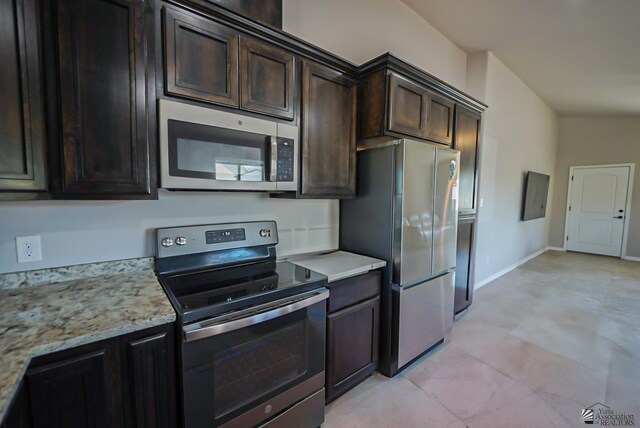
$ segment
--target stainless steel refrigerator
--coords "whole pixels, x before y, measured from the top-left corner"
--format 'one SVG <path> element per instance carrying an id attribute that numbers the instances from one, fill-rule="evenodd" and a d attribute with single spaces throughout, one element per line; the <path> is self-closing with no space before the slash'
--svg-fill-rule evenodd
<path id="1" fill-rule="evenodd" d="M 411 362 L 442 341 L 450 332 L 454 316 L 454 283 L 457 235 L 457 193 L 459 152 L 432 144 L 405 139 L 387 142 L 366 150 L 359 151 L 357 157 L 357 187 L 355 199 L 340 201 L 340 249 L 387 260 L 382 277 L 380 350 L 378 370 L 388 376 L 393 376 Z"/>

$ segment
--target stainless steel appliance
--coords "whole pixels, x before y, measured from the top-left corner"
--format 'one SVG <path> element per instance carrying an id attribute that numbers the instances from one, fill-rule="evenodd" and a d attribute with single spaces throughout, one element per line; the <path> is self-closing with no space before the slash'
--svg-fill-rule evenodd
<path id="1" fill-rule="evenodd" d="M 327 277 L 288 262 L 276 262 L 275 246 L 278 242 L 276 222 L 268 221 L 158 229 L 155 268 L 160 281 L 176 311 L 181 334 L 178 342 L 180 363 L 179 382 L 181 387 L 182 421 L 185 428 L 266 426 L 271 427 L 318 427 L 324 422 L 325 337 Z"/>
<path id="2" fill-rule="evenodd" d="M 383 271 L 379 371 L 388 376 L 393 376 L 409 363 L 442 341 L 449 333 L 453 322 L 454 286 L 457 228 L 457 192 L 459 152 L 423 142 L 402 139 L 391 141 L 357 153 L 357 195 L 355 199 L 341 201 L 340 218 L 340 246 L 342 250 L 350 251 L 386 260 L 387 264 Z"/>
<path id="3" fill-rule="evenodd" d="M 159 100 L 160 156 L 160 184 L 162 188 L 174 189 L 283 192 L 296 190 L 298 178 L 298 127 L 287 124 L 235 114 L 168 100 Z"/>

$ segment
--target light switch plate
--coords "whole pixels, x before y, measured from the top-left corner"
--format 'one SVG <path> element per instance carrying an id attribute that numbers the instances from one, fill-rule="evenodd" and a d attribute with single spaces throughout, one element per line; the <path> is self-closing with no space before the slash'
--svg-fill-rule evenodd
<path id="1" fill-rule="evenodd" d="M 33 262 L 42 260 L 41 240 L 40 236 L 29 236 L 27 237 L 16 237 L 16 247 L 17 257 L 18 263 Z"/>

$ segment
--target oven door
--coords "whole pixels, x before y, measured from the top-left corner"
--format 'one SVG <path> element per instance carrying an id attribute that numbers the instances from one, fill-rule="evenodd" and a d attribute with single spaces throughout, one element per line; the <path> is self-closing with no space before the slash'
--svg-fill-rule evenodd
<path id="1" fill-rule="evenodd" d="M 255 426 L 275 416 L 324 387 L 326 300 L 329 294 L 328 290 L 323 288 L 211 320 L 183 327 L 182 373 L 184 424 L 186 428 L 225 426 Z"/>

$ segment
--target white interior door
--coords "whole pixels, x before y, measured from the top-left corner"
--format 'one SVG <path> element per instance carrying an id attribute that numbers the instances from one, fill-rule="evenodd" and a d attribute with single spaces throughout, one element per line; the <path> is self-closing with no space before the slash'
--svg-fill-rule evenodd
<path id="1" fill-rule="evenodd" d="M 622 244 L 623 240 L 630 172 L 630 167 L 626 166 L 618 167 L 600 167 L 578 168 L 573 169 L 573 178 L 569 201 L 567 250 L 621 257 L 622 253 Z"/>

